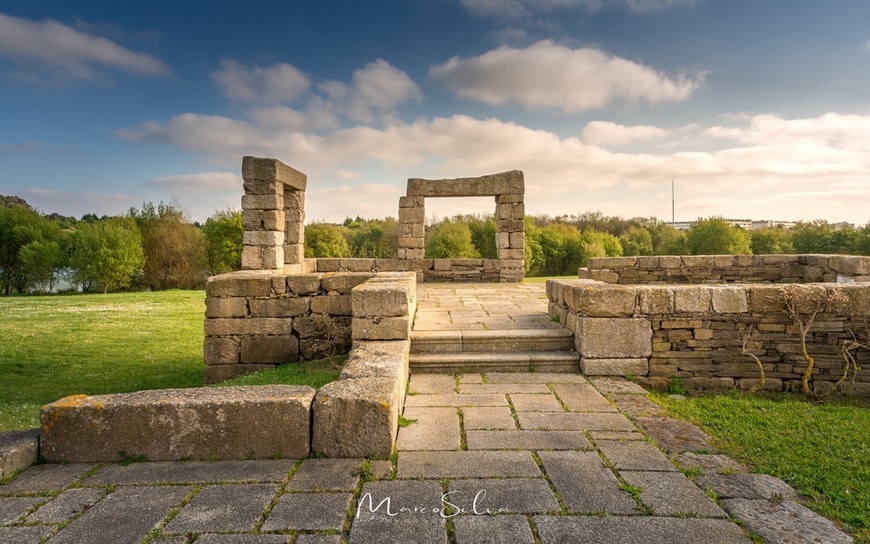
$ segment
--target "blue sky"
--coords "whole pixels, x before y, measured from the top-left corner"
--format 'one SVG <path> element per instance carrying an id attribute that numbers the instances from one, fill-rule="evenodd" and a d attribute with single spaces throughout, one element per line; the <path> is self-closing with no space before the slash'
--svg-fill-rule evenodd
<path id="1" fill-rule="evenodd" d="M 870 3 L 865 0 L 419 0 L 211 3 L 74 1 L 0 2 L 0 193 L 20 195 L 44 212 L 116 214 L 145 201 L 178 200 L 200 221 L 217 209 L 239 206 L 241 156 L 248 154 L 278 158 L 308 174 L 307 219 L 339 221 L 346 216 L 394 216 L 408 177 L 450 178 L 518 169 L 525 171 L 527 212 L 555 215 L 597 210 L 610 215 L 671 217 L 671 180 L 677 186 L 677 221 L 710 216 L 867 222 L 870 217 Z M 492 211 L 489 199 L 427 200 L 428 214 Z"/>

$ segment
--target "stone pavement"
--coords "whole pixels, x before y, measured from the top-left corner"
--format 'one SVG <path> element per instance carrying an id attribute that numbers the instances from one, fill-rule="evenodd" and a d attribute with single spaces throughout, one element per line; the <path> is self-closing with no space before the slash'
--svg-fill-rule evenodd
<path id="1" fill-rule="evenodd" d="M 109 464 L 36 465 L 0 487 L 0 543 L 285 543 L 393 542 L 452 543 L 520 542 L 683 543 L 745 543 L 752 542 L 724 511 L 745 512 L 746 525 L 771 541 L 810 542 L 792 521 L 812 513 L 790 500 L 794 492 L 778 479 L 744 473 L 742 467 L 716 452 L 699 430 L 674 432 L 637 384 L 610 379 L 588 382 L 578 374 L 494 373 L 461 375 L 412 375 L 397 452 L 392 460 L 328 459 Z M 850 542 L 832 523 L 812 518 L 821 542 Z M 648 432 L 695 478 L 693 483 L 626 415 L 648 423 Z M 781 524 L 756 521 L 771 509 Z M 700 488 L 701 484 L 725 499 L 718 505 Z"/>

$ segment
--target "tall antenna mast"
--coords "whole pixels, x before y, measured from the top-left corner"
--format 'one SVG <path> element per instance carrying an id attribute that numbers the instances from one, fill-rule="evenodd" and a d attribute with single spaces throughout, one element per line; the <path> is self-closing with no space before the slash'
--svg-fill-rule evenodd
<path id="1" fill-rule="evenodd" d="M 675 183 L 673 179 L 672 182 L 672 226 L 675 222 Z"/>

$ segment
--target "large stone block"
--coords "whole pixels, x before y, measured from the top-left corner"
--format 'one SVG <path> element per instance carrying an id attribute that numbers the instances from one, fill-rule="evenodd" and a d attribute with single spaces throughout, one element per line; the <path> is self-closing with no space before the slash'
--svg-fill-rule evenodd
<path id="1" fill-rule="evenodd" d="M 37 461 L 38 455 L 39 433 L 35 430 L 0 431 L 0 480 L 9 477 L 18 472 L 26 469 Z"/>
<path id="2" fill-rule="evenodd" d="M 207 336 L 204 341 L 204 363 L 207 365 L 222 365 L 235 364 L 239 363 L 240 345 L 239 341 L 235 338 L 231 337 L 215 337 Z"/>
<path id="3" fill-rule="evenodd" d="M 589 269 L 610 269 L 615 270 L 635 267 L 637 263 L 637 257 L 598 257 L 589 259 Z"/>
<path id="4" fill-rule="evenodd" d="M 283 184 L 277 181 L 270 181 L 251 180 L 243 182 L 244 193 L 248 195 L 274 195 L 283 193 Z"/>
<path id="5" fill-rule="evenodd" d="M 298 274 L 287 276 L 287 283 L 289 291 L 296 295 L 312 295 L 318 293 L 321 287 L 321 281 L 323 277 L 323 273 L 314 273 L 310 274 Z"/>
<path id="6" fill-rule="evenodd" d="M 279 195 L 243 195 L 241 199 L 242 210 L 281 210 L 284 206 L 283 195 L 277 194 Z"/>
<path id="7" fill-rule="evenodd" d="M 679 313 L 708 313 L 711 309 L 711 288 L 708 286 L 673 286 L 675 311 Z"/>
<path id="8" fill-rule="evenodd" d="M 410 196 L 439 197 L 497 196 L 506 194 L 519 195 L 524 194 L 524 179 L 522 171 L 515 170 L 506 172 L 478 177 L 434 180 L 414 178 L 408 180 L 406 194 Z"/>
<path id="9" fill-rule="evenodd" d="M 581 360 L 581 368 L 584 375 L 593 376 L 624 376 L 628 375 L 641 376 L 646 376 L 649 371 L 649 361 L 645 358 L 624 358 L 594 359 L 583 357 Z"/>
<path id="10" fill-rule="evenodd" d="M 258 335 L 254 336 L 243 336 L 241 342 L 241 363 L 272 363 L 279 364 L 299 360 L 299 340 L 291 335 L 271 336 Z"/>
<path id="11" fill-rule="evenodd" d="M 207 336 L 255 335 L 259 334 L 270 335 L 282 335 L 291 333 L 293 320 L 289 318 L 241 318 L 237 319 L 225 318 L 218 318 L 216 319 L 206 319 L 204 325 L 204 331 Z"/>
<path id="12" fill-rule="evenodd" d="M 748 302 L 745 289 L 741 287 L 727 287 L 717 286 L 711 288 L 712 292 L 712 306 L 714 312 L 722 314 L 732 314 L 748 312 Z"/>
<path id="13" fill-rule="evenodd" d="M 581 316 L 604 317 L 629 316 L 634 314 L 637 300 L 637 291 L 636 287 L 593 284 L 572 287 L 566 294 L 566 301 L 569 308 Z"/>
<path id="14" fill-rule="evenodd" d="M 256 231 L 247 231 L 243 233 L 243 245 L 273 246 L 282 245 L 284 242 L 284 235 L 283 231 L 261 230 Z"/>
<path id="15" fill-rule="evenodd" d="M 274 273 L 270 271 L 239 271 L 211 277 L 206 280 L 206 297 L 263 297 L 270 296 L 271 292 L 272 280 Z"/>
<path id="16" fill-rule="evenodd" d="M 310 304 L 311 312 L 317 314 L 324 314 L 342 316 L 352 316 L 351 296 L 347 295 L 334 295 L 332 296 L 321 296 L 313 297 Z"/>
<path id="17" fill-rule="evenodd" d="M 47 462 L 111 462 L 119 460 L 119 451 L 131 456 L 141 455 L 150 461 L 165 461 L 187 459 L 240 459 L 286 457 L 295 458 L 306 457 L 309 452 L 311 404 L 316 390 L 307 386 L 275 385 L 215 388 L 170 389 L 108 395 L 67 397 L 43 407 L 41 415 L 42 430 L 41 453 Z"/>
<path id="18" fill-rule="evenodd" d="M 264 181 L 276 181 L 300 191 L 305 191 L 307 184 L 307 176 L 293 168 L 275 159 L 244 156 L 242 163 L 242 176 L 245 181 L 251 181 L 255 180 Z"/>
<path id="19" fill-rule="evenodd" d="M 371 272 L 373 269 L 375 260 L 371 258 L 344 258 L 340 259 L 340 268 L 349 272 Z"/>
<path id="20" fill-rule="evenodd" d="M 362 458 L 372 456 L 388 457 L 392 452 L 397 432 L 400 401 L 395 379 L 388 377 L 367 377 L 340 380 L 326 384 L 317 393 L 312 406 L 314 415 L 313 424 L 312 450 L 327 457 L 350 458 Z"/>
<path id="21" fill-rule="evenodd" d="M 283 254 L 283 264 L 296 264 L 303 263 L 305 259 L 304 256 L 304 246 L 301 242 L 296 244 L 286 244 L 281 247 Z"/>
<path id="22" fill-rule="evenodd" d="M 399 209 L 399 223 L 412 223 L 423 224 L 425 221 L 425 209 L 422 207 L 408 207 Z"/>
<path id="23" fill-rule="evenodd" d="M 411 319 L 407 316 L 395 317 L 369 318 L 361 317 L 354 317 L 352 321 L 352 337 L 356 340 L 404 340 L 410 338 L 411 324 Z"/>
<path id="24" fill-rule="evenodd" d="M 329 292 L 334 291 L 343 294 L 350 294 L 353 288 L 376 276 L 374 273 L 328 273 L 323 275 L 322 282 L 323 289 Z"/>
<path id="25" fill-rule="evenodd" d="M 669 314 L 674 312 L 674 297 L 673 290 L 665 286 L 637 286 L 638 298 L 638 311 L 642 314 Z"/>
<path id="26" fill-rule="evenodd" d="M 575 330 L 575 346 L 582 357 L 604 359 L 617 358 L 642 358 L 649 357 L 652 352 L 652 328 L 649 320 L 642 318 L 578 318 Z"/>
<path id="27" fill-rule="evenodd" d="M 354 288 L 351 296 L 352 306 L 352 316 L 357 317 L 375 318 L 382 317 L 408 316 L 412 300 L 410 285 L 406 282 L 399 281 L 391 282 L 379 282 L 372 280 Z"/>
<path id="28" fill-rule="evenodd" d="M 247 299 L 243 297 L 223 297 L 219 298 L 206 298 L 206 318 L 224 318 L 245 317 L 248 312 L 248 306 Z"/>
<path id="29" fill-rule="evenodd" d="M 309 297 L 289 297 L 285 298 L 257 299 L 249 300 L 251 317 L 271 317 L 275 318 L 284 317 L 294 317 L 309 314 Z"/>

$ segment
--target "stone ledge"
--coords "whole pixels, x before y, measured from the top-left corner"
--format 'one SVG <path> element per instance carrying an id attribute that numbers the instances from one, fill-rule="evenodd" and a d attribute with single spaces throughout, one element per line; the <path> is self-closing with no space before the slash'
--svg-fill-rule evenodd
<path id="1" fill-rule="evenodd" d="M 273 386 L 232 387 L 153 390 L 108 395 L 67 397 L 43 407 L 41 415 L 42 431 L 40 454 L 46 462 L 116 462 L 121 452 L 133 456 L 141 455 L 150 461 L 193 459 L 267 459 L 277 457 L 300 458 L 309 455 L 311 405 L 316 390 L 307 386 Z"/>
<path id="2" fill-rule="evenodd" d="M 0 432 L 0 479 L 6 478 L 16 473 L 26 469 L 38 460 L 39 430 L 32 430 L 12 431 Z"/>

